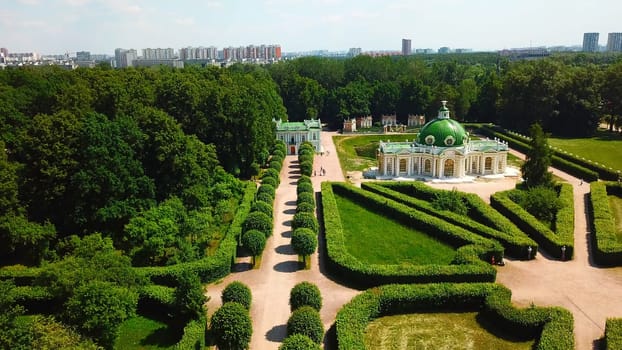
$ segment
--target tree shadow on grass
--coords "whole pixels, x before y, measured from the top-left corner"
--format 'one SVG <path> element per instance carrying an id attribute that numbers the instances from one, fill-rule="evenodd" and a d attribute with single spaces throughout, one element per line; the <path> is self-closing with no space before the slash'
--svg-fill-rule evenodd
<path id="1" fill-rule="evenodd" d="M 273 342 L 282 342 L 285 338 L 287 335 L 287 328 L 286 324 L 283 324 L 272 327 L 267 333 L 266 331 L 266 339 Z"/>
<path id="2" fill-rule="evenodd" d="M 148 336 L 144 338 L 140 341 L 140 345 L 145 346 L 155 346 L 164 348 L 165 347 L 170 347 L 174 345 L 178 342 L 181 337 L 180 330 L 176 327 L 170 326 L 163 326 L 151 332 Z"/>
<path id="3" fill-rule="evenodd" d="M 275 271 L 288 273 L 292 273 L 297 271 L 301 269 L 301 264 L 297 261 L 285 261 L 277 264 L 273 267 Z"/>

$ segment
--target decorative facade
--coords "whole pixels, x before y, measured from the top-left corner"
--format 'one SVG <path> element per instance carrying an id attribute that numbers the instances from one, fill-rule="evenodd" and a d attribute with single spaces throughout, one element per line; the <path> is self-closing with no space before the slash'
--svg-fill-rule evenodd
<path id="1" fill-rule="evenodd" d="M 345 119 L 343 123 L 343 125 L 342 132 L 345 133 L 356 132 L 357 126 L 357 124 L 356 119 L 352 118 L 350 119 Z"/>
<path id="2" fill-rule="evenodd" d="M 408 121 L 407 123 L 408 127 L 416 127 L 423 126 L 425 123 L 425 116 L 421 115 L 408 115 Z"/>
<path id="3" fill-rule="evenodd" d="M 321 133 L 321 123 L 320 119 L 313 119 L 309 120 L 305 120 L 302 122 L 284 122 L 280 120 L 273 120 L 276 125 L 276 138 L 284 142 L 287 146 L 288 154 L 297 155 L 299 147 L 302 142 L 310 142 L 315 148 L 315 152 L 321 152 L 321 143 L 320 139 Z"/>
<path id="4" fill-rule="evenodd" d="M 356 120 L 356 127 L 361 129 L 364 128 L 371 128 L 373 124 L 373 121 L 372 116 L 366 116 L 362 117 L 357 117 Z"/>
<path id="5" fill-rule="evenodd" d="M 381 123 L 383 126 L 390 125 L 397 125 L 397 119 L 395 114 L 391 115 L 382 115 L 381 119 Z"/>
<path id="6" fill-rule="evenodd" d="M 378 168 L 376 178 L 411 177 L 456 178 L 471 176 L 502 174 L 506 173 L 508 145 L 500 140 L 470 140 L 469 135 L 458 121 L 450 119 L 449 110 L 446 106 L 446 101 L 442 101 L 443 105 L 440 109 L 437 118 L 427 123 L 421 130 L 416 139 L 411 142 L 380 142 L 377 152 Z"/>

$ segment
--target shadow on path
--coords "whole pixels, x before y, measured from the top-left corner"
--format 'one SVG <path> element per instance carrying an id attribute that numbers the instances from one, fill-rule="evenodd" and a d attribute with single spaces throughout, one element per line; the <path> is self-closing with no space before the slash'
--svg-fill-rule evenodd
<path id="1" fill-rule="evenodd" d="M 296 206 L 296 201 L 294 200 L 290 201 L 286 201 L 284 204 L 287 206 Z"/>
<path id="2" fill-rule="evenodd" d="M 248 271 L 252 269 L 252 264 L 249 262 L 237 262 L 239 263 L 234 263 L 232 269 L 233 272 L 241 272 Z"/>
<path id="3" fill-rule="evenodd" d="M 287 209 L 282 212 L 285 214 L 290 215 L 294 215 L 296 213 L 296 209 Z"/>
<path id="4" fill-rule="evenodd" d="M 275 326 L 268 331 L 265 336 L 267 340 L 274 342 L 282 342 L 285 338 L 287 334 L 287 328 L 286 324 L 281 324 L 283 325 L 279 325 Z"/>
<path id="5" fill-rule="evenodd" d="M 292 236 L 292 232 L 293 231 L 290 230 L 282 232 L 281 236 L 285 238 L 291 238 Z"/>
<path id="6" fill-rule="evenodd" d="M 279 254 L 288 255 L 297 255 L 294 251 L 291 245 L 287 244 L 288 245 L 281 245 L 275 248 L 275 252 Z"/>
<path id="7" fill-rule="evenodd" d="M 300 263 L 297 261 L 285 261 L 275 264 L 274 266 L 274 270 L 279 272 L 292 273 L 298 271 L 300 268 Z"/>

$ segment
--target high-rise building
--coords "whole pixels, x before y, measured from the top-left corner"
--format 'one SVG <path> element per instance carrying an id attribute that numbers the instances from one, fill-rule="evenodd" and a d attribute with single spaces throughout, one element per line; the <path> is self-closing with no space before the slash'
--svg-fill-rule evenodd
<path id="1" fill-rule="evenodd" d="M 584 33 L 583 38 L 583 40 L 582 51 L 587 52 L 597 52 L 598 50 L 599 33 L 595 32 L 596 33 Z"/>
<path id="2" fill-rule="evenodd" d="M 91 53 L 88 51 L 78 51 L 80 52 L 76 52 L 76 60 L 79 61 L 90 61 L 91 59 Z"/>
<path id="3" fill-rule="evenodd" d="M 116 48 L 115 51 L 115 63 L 117 68 L 129 67 L 133 66 L 133 62 L 137 59 L 137 51 L 134 49 L 130 49 L 128 50 L 120 48 Z"/>
<path id="4" fill-rule="evenodd" d="M 608 36 L 607 47 L 607 51 L 622 52 L 622 33 L 618 32 L 616 33 L 609 33 Z"/>
<path id="5" fill-rule="evenodd" d="M 143 55 L 143 59 L 150 60 L 154 60 L 171 59 L 175 58 L 174 51 L 172 48 L 165 48 L 167 49 L 158 48 L 154 49 L 148 48 L 142 50 Z"/>
<path id="6" fill-rule="evenodd" d="M 411 39 L 402 39 L 402 55 L 411 55 L 412 53 L 412 48 L 411 43 L 412 45 Z"/>

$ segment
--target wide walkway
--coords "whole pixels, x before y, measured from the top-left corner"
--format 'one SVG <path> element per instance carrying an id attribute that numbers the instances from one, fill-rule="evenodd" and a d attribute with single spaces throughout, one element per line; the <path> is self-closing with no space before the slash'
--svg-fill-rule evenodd
<path id="1" fill-rule="evenodd" d="M 280 176 L 282 181 L 276 191 L 274 210 L 274 227 L 273 236 L 267 241 L 260 269 L 248 270 L 248 263 L 243 262 L 239 264 L 241 272 L 234 272 L 218 283 L 208 286 L 207 293 L 211 298 L 208 304 L 208 314 L 215 312 L 221 305 L 221 293 L 225 286 L 232 281 L 238 280 L 248 285 L 252 291 L 251 317 L 253 322 L 253 333 L 250 349 L 277 349 L 286 335 L 286 322 L 290 315 L 290 311 L 288 303 L 290 290 L 296 284 L 303 281 L 309 281 L 319 286 L 323 297 L 321 315 L 326 331 L 333 324 L 337 311 L 354 296 L 360 292 L 337 284 L 322 273 L 317 252 L 311 256 L 311 270 L 299 270 L 297 258 L 290 245 L 291 229 L 291 221 L 296 208 L 296 182 L 300 175 L 296 156 L 287 155 Z M 322 149 L 329 152 L 315 157 L 314 166 L 318 175 L 312 178 L 314 189 L 319 193 L 321 181 L 344 181 L 343 176 L 332 140 L 333 132 L 322 132 Z M 326 175 L 319 176 L 320 167 L 326 169 Z"/>

